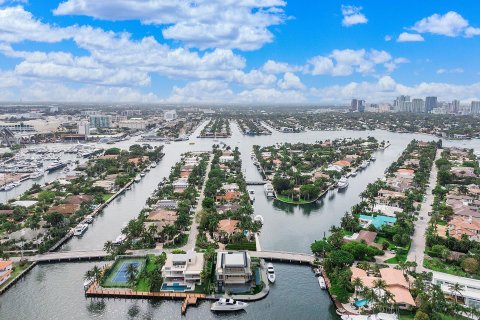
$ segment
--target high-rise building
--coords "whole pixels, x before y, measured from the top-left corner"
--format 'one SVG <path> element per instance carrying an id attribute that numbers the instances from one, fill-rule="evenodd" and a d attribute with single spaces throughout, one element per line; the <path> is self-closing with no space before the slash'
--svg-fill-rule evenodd
<path id="1" fill-rule="evenodd" d="M 394 101 L 394 110 L 398 112 L 410 112 L 406 110 L 409 109 L 411 103 L 409 103 L 410 101 L 410 96 L 400 95 L 402 96 L 398 96 Z"/>
<path id="2" fill-rule="evenodd" d="M 472 101 L 471 104 L 471 113 L 474 114 L 480 114 L 480 101 Z"/>
<path id="3" fill-rule="evenodd" d="M 365 100 L 356 99 L 352 99 L 351 102 L 350 111 L 355 112 L 353 111 L 364 112 L 365 110 L 366 105 Z"/>
<path id="4" fill-rule="evenodd" d="M 95 128 L 110 128 L 111 126 L 112 119 L 111 115 L 90 115 L 89 118 L 90 123 L 90 127 Z"/>
<path id="5" fill-rule="evenodd" d="M 433 96 L 429 96 L 431 97 L 427 97 L 426 96 L 425 105 L 426 112 L 430 113 L 431 112 L 437 107 L 437 103 L 438 103 L 437 97 Z"/>
<path id="6" fill-rule="evenodd" d="M 172 121 L 177 119 L 177 114 L 175 110 L 170 110 L 172 111 L 165 111 L 164 114 L 164 119 L 167 121 Z"/>
<path id="7" fill-rule="evenodd" d="M 420 113 L 424 113 L 425 111 L 425 103 L 423 99 L 421 99 L 415 98 L 417 99 L 413 99 L 411 105 L 411 110 L 407 112 Z"/>
<path id="8" fill-rule="evenodd" d="M 80 135 L 84 135 L 86 140 L 87 139 L 88 139 L 90 132 L 90 125 L 89 121 L 83 120 L 77 123 L 77 133 Z"/>
<path id="9" fill-rule="evenodd" d="M 460 101 L 458 100 L 453 100 L 450 104 L 449 112 L 452 113 L 456 114 L 459 113 L 460 109 Z"/>

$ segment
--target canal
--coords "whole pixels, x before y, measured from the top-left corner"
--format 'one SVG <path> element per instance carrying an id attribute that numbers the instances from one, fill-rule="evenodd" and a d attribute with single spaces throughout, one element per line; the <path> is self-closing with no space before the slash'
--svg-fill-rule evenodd
<path id="1" fill-rule="evenodd" d="M 328 194 L 319 203 L 306 206 L 292 206 L 265 199 L 262 186 L 251 187 L 256 191 L 255 214 L 260 214 L 265 218 L 260 240 L 264 250 L 276 250 L 308 252 L 311 242 L 322 237 L 334 225 L 338 225 L 343 214 L 359 201 L 359 195 L 369 183 L 383 176 L 383 172 L 400 154 L 411 139 L 432 140 L 431 136 L 415 134 L 398 134 L 380 130 L 372 131 L 305 132 L 296 134 L 286 134 L 273 131 L 273 135 L 255 137 L 243 136 L 236 125 L 232 124 L 232 137 L 219 140 L 233 147 L 239 147 L 242 154 L 243 169 L 247 180 L 261 180 L 260 175 L 250 159 L 250 153 L 254 144 L 263 146 L 284 142 L 313 142 L 327 139 L 374 136 L 379 140 L 391 141 L 390 147 L 375 154 L 377 160 L 351 180 L 348 188 L 342 193 L 335 191 L 332 195 Z M 83 294 L 83 273 L 94 265 L 90 263 L 64 263 L 52 265 L 41 265 L 36 267 L 21 281 L 0 298 L 0 319 L 180 319 L 180 301 L 121 300 L 105 299 L 86 299 Z M 298 265 L 276 264 L 277 280 L 266 299 L 251 304 L 246 312 L 224 315 L 217 315 L 210 312 L 209 303 L 205 302 L 187 311 L 186 319 L 293 319 L 338 319 L 326 291 L 321 291 L 310 268 Z M 101 249 L 105 241 L 115 239 L 125 222 L 138 215 L 148 197 L 162 178 L 168 176 L 171 166 L 180 159 L 180 155 L 187 151 L 204 151 L 212 149 L 213 140 L 195 138 L 205 124 L 197 129 L 189 142 L 177 142 L 165 145 L 165 155 L 160 164 L 129 191 L 112 202 L 95 221 L 83 237 L 73 239 L 63 246 L 61 250 Z M 480 149 L 480 140 L 447 141 L 443 144 Z M 135 142 L 136 138 L 129 141 L 122 141 L 117 146 L 125 148 Z"/>

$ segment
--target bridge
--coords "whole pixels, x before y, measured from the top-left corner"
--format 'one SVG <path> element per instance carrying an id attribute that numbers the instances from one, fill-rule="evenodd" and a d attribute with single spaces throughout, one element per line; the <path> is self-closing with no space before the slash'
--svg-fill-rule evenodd
<path id="1" fill-rule="evenodd" d="M 70 251 L 51 252 L 40 255 L 29 257 L 29 261 L 34 261 L 40 263 L 51 263 L 68 262 L 83 261 L 102 260 L 106 259 L 109 255 L 108 253 L 100 249 L 101 250 Z M 312 254 L 277 251 L 249 251 L 250 256 L 262 259 L 273 261 L 290 263 L 313 264 L 315 258 Z M 149 249 L 151 250 L 131 250 L 127 251 L 126 255 L 139 255 L 154 254 L 158 255 L 162 252 L 169 252 L 172 250 Z"/>

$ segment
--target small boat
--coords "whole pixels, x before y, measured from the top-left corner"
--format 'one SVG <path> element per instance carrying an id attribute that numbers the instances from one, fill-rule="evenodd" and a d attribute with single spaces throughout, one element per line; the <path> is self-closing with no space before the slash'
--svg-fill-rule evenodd
<path id="1" fill-rule="evenodd" d="M 254 217 L 254 221 L 260 222 L 263 226 L 264 220 L 264 219 L 262 215 L 257 215 Z"/>
<path id="2" fill-rule="evenodd" d="M 352 177 L 356 177 L 357 175 L 357 171 L 352 171 L 351 174 Z"/>
<path id="3" fill-rule="evenodd" d="M 126 239 L 126 235 L 122 234 L 118 236 L 112 243 L 114 245 L 121 245 Z"/>
<path id="4" fill-rule="evenodd" d="M 196 143 L 194 142 L 189 142 L 189 145 L 194 145 Z"/>
<path id="5" fill-rule="evenodd" d="M 85 223 L 90 224 L 94 221 L 94 218 L 93 217 L 89 215 L 88 217 L 87 215 L 84 221 Z"/>
<path id="6" fill-rule="evenodd" d="M 252 203 L 255 201 L 255 191 L 253 189 L 249 189 L 248 192 L 249 198 Z"/>
<path id="7" fill-rule="evenodd" d="M 4 185 L 1 190 L 4 191 L 8 191 L 16 187 L 15 186 L 15 185 L 11 183 Z"/>
<path id="8" fill-rule="evenodd" d="M 353 173 L 349 172 L 346 174 L 346 178 L 349 178 L 352 174 Z"/>
<path id="9" fill-rule="evenodd" d="M 84 232 L 88 229 L 88 224 L 79 224 L 74 230 L 74 235 L 77 236 L 82 236 Z"/>
<path id="10" fill-rule="evenodd" d="M 376 157 L 374 156 L 373 156 L 369 159 L 372 161 L 376 161 Z"/>
<path id="11" fill-rule="evenodd" d="M 321 270 L 320 268 L 316 268 L 314 269 L 313 269 L 315 276 L 321 276 L 322 274 Z"/>
<path id="12" fill-rule="evenodd" d="M 145 172 L 141 172 L 140 175 L 140 177 L 143 177 L 147 174 Z"/>
<path id="13" fill-rule="evenodd" d="M 30 179 L 36 179 L 40 178 L 44 176 L 44 171 L 42 170 L 38 170 L 29 175 Z"/>
<path id="14" fill-rule="evenodd" d="M 140 182 L 141 180 L 141 175 L 139 176 L 137 175 L 134 179 L 135 182 Z"/>
<path id="15" fill-rule="evenodd" d="M 248 305 L 247 303 L 231 299 L 222 298 L 212 304 L 211 309 L 211 311 L 235 311 L 244 310 Z"/>
<path id="16" fill-rule="evenodd" d="M 276 279 L 276 277 L 273 265 L 272 263 L 268 263 L 267 266 L 267 277 L 269 282 L 274 283 Z"/>
<path id="17" fill-rule="evenodd" d="M 348 187 L 349 183 L 346 177 L 341 177 L 340 180 L 339 180 L 337 185 L 339 189 L 346 189 L 344 188 Z"/>
<path id="18" fill-rule="evenodd" d="M 151 163 L 150 167 L 153 168 L 154 168 L 158 165 L 154 162 L 152 163 Z"/>
<path id="19" fill-rule="evenodd" d="M 360 164 L 360 168 L 364 169 L 368 166 L 369 162 L 365 160 L 361 162 L 363 163 Z"/>
<path id="20" fill-rule="evenodd" d="M 321 276 L 319 276 L 318 279 L 319 284 L 321 289 L 324 290 L 326 290 L 327 289 L 325 279 Z"/>

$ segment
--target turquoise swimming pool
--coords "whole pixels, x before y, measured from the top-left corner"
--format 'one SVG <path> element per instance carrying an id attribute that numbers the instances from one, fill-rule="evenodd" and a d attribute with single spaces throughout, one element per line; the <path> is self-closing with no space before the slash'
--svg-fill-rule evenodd
<path id="1" fill-rule="evenodd" d="M 181 285 L 178 283 L 173 283 L 172 285 L 168 285 L 164 283 L 161 288 L 161 291 L 180 292 L 184 292 L 192 289 L 190 288 L 192 287 L 185 285 Z"/>
<path id="2" fill-rule="evenodd" d="M 366 299 L 359 299 L 361 300 L 356 300 L 354 303 L 355 306 L 357 307 L 361 307 L 365 306 L 368 302 L 368 300 Z"/>
<path id="3" fill-rule="evenodd" d="M 377 229 L 381 229 L 384 225 L 389 224 L 393 224 L 395 223 L 397 219 L 396 217 L 392 217 L 381 215 L 374 216 L 364 215 L 360 215 L 359 219 L 362 221 L 372 221 L 372 223 L 375 227 Z"/>

